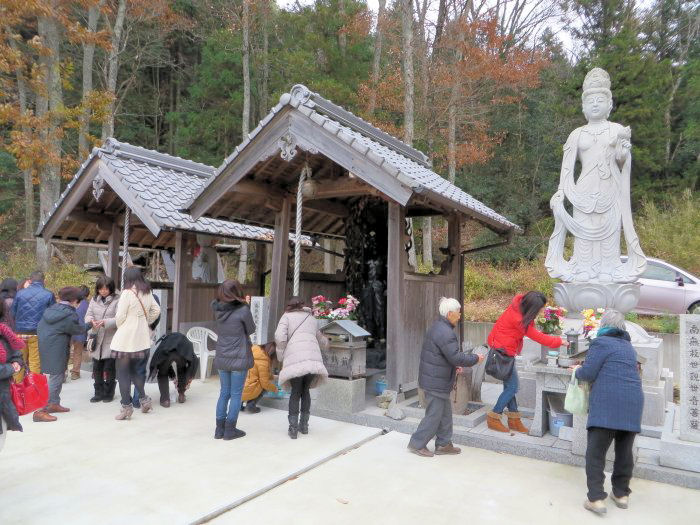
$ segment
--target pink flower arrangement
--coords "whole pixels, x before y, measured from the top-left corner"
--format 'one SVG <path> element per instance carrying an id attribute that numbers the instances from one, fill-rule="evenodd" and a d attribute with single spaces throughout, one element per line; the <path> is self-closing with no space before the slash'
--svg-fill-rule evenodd
<path id="1" fill-rule="evenodd" d="M 537 328 L 545 334 L 551 334 L 560 333 L 562 328 L 561 319 L 565 316 L 566 312 L 565 308 L 547 306 L 544 310 L 543 315 L 536 320 Z"/>
<path id="2" fill-rule="evenodd" d="M 315 318 L 322 319 L 340 320 L 347 319 L 355 320 L 357 317 L 357 308 L 360 302 L 350 294 L 338 300 L 338 308 L 332 309 L 333 303 L 322 295 L 317 296 L 312 298 L 312 311 Z"/>
<path id="3" fill-rule="evenodd" d="M 319 296 L 312 297 L 312 312 L 315 318 L 322 319 L 329 319 L 331 311 L 332 306 L 332 302 L 327 299 L 321 295 L 317 295 Z"/>

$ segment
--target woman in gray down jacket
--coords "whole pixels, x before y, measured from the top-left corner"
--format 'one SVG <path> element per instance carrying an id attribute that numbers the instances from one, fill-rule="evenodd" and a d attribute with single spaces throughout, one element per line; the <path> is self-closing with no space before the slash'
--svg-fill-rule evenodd
<path id="1" fill-rule="evenodd" d="M 102 275 L 96 281 L 94 297 L 90 301 L 85 317 L 85 322 L 93 322 L 93 329 L 89 332 L 89 336 L 92 340 L 90 351 L 93 367 L 94 395 L 89 402 L 111 402 L 114 398 L 116 386 L 116 376 L 115 359 L 111 357 L 111 342 L 117 330 L 116 317 L 119 295 L 115 290 L 115 283 L 112 278 Z"/>
<path id="2" fill-rule="evenodd" d="M 286 391 L 291 387 L 288 418 L 289 424 L 288 433 L 291 439 L 296 439 L 299 431 L 303 434 L 308 434 L 308 426 L 311 400 L 309 390 L 325 382 L 328 373 L 323 363 L 320 347 L 327 347 L 327 340 L 318 329 L 318 324 L 311 311 L 300 297 L 292 297 L 289 301 L 276 329 L 275 336 L 277 358 L 283 364 L 279 377 L 279 383 Z M 299 407 L 301 401 L 301 417 Z"/>
<path id="3" fill-rule="evenodd" d="M 250 335 L 255 332 L 255 326 L 251 311 L 245 300 L 239 282 L 230 279 L 223 282 L 218 289 L 217 298 L 212 304 L 216 319 L 217 340 L 214 363 L 218 371 L 221 385 L 219 398 L 216 407 L 216 420 L 215 439 L 230 440 L 245 436 L 245 432 L 237 428 L 237 421 L 241 405 L 242 394 L 247 372 L 254 364 Z"/>

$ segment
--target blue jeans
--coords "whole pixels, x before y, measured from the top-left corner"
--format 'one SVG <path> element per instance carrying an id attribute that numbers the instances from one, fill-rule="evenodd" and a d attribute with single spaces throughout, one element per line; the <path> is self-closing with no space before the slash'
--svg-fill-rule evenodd
<path id="1" fill-rule="evenodd" d="M 247 371 L 223 371 L 219 370 L 219 376 L 221 385 L 219 398 L 216 407 L 216 420 L 226 419 L 228 423 L 235 423 L 238 417 L 241 405 L 242 394 L 245 381 L 247 375 Z"/>
<path id="2" fill-rule="evenodd" d="M 144 378 L 144 382 L 145 382 L 147 371 L 146 369 L 148 361 L 148 355 L 144 359 L 140 360 L 137 366 L 137 372 L 139 376 Z M 135 386 L 134 391 L 132 398 L 132 403 L 135 408 L 140 407 L 140 395 L 137 388 Z"/>
<path id="3" fill-rule="evenodd" d="M 492 411 L 500 415 L 507 406 L 509 412 L 517 412 L 518 408 L 515 395 L 518 391 L 519 385 L 519 381 L 517 371 L 514 363 L 511 375 L 503 381 L 503 391 L 499 397 Z"/>

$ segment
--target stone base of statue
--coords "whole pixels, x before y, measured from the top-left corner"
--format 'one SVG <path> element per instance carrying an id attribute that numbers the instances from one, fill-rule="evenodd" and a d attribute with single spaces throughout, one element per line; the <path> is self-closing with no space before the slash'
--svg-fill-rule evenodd
<path id="1" fill-rule="evenodd" d="M 634 309 L 639 301 L 641 284 L 637 283 L 591 283 L 561 282 L 554 285 L 554 297 L 557 304 L 567 309 L 568 315 L 573 318 L 581 318 L 580 312 L 585 309 L 610 308 L 617 310 L 624 314 Z"/>
<path id="2" fill-rule="evenodd" d="M 653 427 L 661 426 L 664 422 L 667 403 L 673 400 L 673 374 L 667 369 L 663 367 L 663 352 L 662 339 L 649 335 L 644 328 L 633 322 L 626 321 L 625 328 L 630 335 L 632 344 L 642 362 L 642 386 L 644 393 L 644 408 L 642 420 L 643 425 Z M 579 333 L 583 332 L 582 319 L 572 318 L 569 313 L 562 323 L 564 333 L 572 329 Z M 581 336 L 579 340 L 579 349 L 584 350 L 588 348 L 589 342 Z M 594 307 L 588 305 L 581 309 Z"/>

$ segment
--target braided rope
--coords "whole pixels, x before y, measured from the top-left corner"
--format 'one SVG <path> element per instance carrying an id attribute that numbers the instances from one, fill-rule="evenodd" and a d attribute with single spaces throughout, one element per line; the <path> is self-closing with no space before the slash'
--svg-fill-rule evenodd
<path id="1" fill-rule="evenodd" d="M 124 226 L 123 245 L 122 267 L 121 274 L 121 284 L 120 289 L 122 285 L 123 286 L 125 274 L 127 268 L 128 256 L 129 230 L 130 216 L 130 209 L 127 205 L 125 212 Z"/>
<path id="2" fill-rule="evenodd" d="M 301 171 L 297 190 L 296 211 L 295 240 L 294 263 L 293 290 L 293 296 L 299 296 L 301 261 L 301 241 L 303 194 L 303 186 L 306 178 L 311 176 L 311 169 L 306 163 Z"/>

